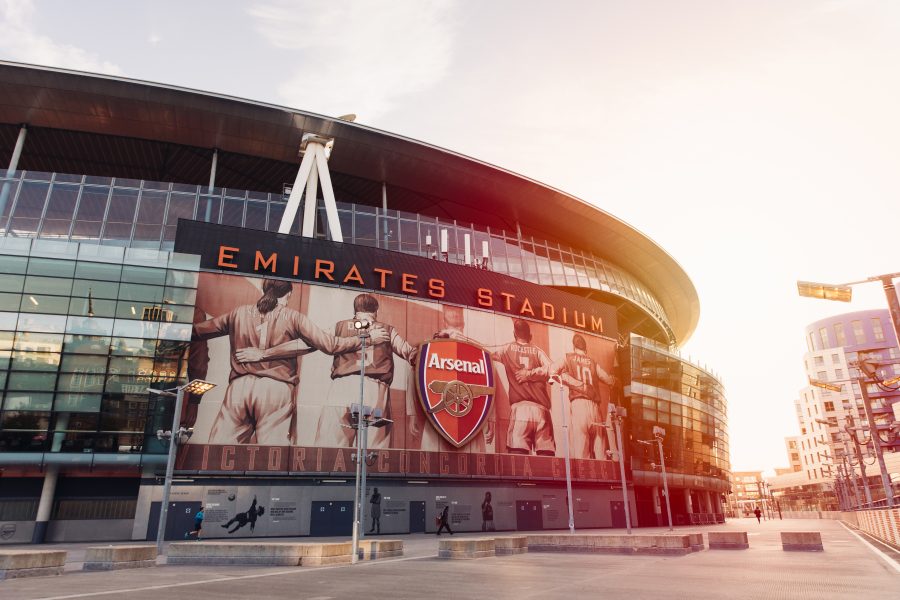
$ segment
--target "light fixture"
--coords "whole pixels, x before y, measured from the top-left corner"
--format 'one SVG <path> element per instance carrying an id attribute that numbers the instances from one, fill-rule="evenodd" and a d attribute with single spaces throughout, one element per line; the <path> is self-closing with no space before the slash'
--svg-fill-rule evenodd
<path id="1" fill-rule="evenodd" d="M 429 483 L 428 481 L 422 480 L 409 480 L 405 483 L 410 484 L 417 484 L 424 485 Z"/>
<path id="2" fill-rule="evenodd" d="M 842 385 L 834 384 L 813 379 L 809 377 L 809 384 L 814 387 L 825 389 L 830 391 L 839 392 L 842 390 Z"/>
<path id="3" fill-rule="evenodd" d="M 136 310 L 134 306 L 132 305 L 130 308 L 132 315 L 136 315 Z"/>
<path id="4" fill-rule="evenodd" d="M 371 324 L 368 320 L 360 319 L 356 319 L 353 323 L 354 328 L 359 331 L 360 330 L 365 330 L 369 328 Z"/>
<path id="5" fill-rule="evenodd" d="M 322 479 L 321 478 L 320 483 L 346 483 L 346 479 Z"/>
<path id="6" fill-rule="evenodd" d="M 29 300 L 34 304 L 32 305 L 38 306 L 39 304 L 39 302 L 33 297 L 35 296 L 29 296 Z"/>
<path id="7" fill-rule="evenodd" d="M 218 385 L 204 380 L 196 379 L 191 381 L 182 388 L 184 391 L 191 394 L 200 395 L 204 394 L 217 386 Z"/>

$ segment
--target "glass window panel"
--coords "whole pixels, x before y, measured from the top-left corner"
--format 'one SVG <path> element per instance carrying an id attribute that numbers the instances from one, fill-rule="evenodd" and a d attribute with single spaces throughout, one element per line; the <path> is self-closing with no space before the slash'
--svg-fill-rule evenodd
<path id="1" fill-rule="evenodd" d="M 30 390 L 46 392 L 53 391 L 56 379 L 56 373 L 26 372 L 10 372 L 7 384 L 9 391 L 19 391 Z"/>
<path id="2" fill-rule="evenodd" d="M 10 393 L 6 395 L 3 405 L 3 410 L 46 411 L 51 410 L 54 396 L 52 393 L 28 392 L 23 393 Z"/>
<path id="3" fill-rule="evenodd" d="M 26 294 L 21 297 L 20 306 L 21 312 L 28 313 L 44 313 L 65 314 L 68 312 L 69 298 L 61 296 L 51 296 L 32 294 Z"/>
<path id="4" fill-rule="evenodd" d="M 121 277 L 121 282 L 155 285 L 161 285 L 165 283 L 166 271 L 162 269 L 135 266 L 131 265 L 124 265 Z"/>
<path id="5" fill-rule="evenodd" d="M 99 416 L 95 414 L 75 413 L 57 413 L 55 416 L 56 421 L 53 428 L 56 431 L 96 431 L 99 420 Z M 67 450 L 64 443 L 63 451 Z"/>
<path id="6" fill-rule="evenodd" d="M 354 243 L 361 245 L 371 246 L 375 246 L 376 226 L 375 214 L 368 214 L 357 212 L 355 216 Z"/>
<path id="7" fill-rule="evenodd" d="M 56 371 L 60 363 L 60 356 L 58 352 L 44 352 L 16 351 L 12 353 L 12 369 L 26 371 Z"/>
<path id="8" fill-rule="evenodd" d="M 65 335 L 64 352 L 88 354 L 108 354 L 110 343 L 110 337 L 86 335 Z"/>
<path id="9" fill-rule="evenodd" d="M 80 201 L 78 207 L 77 215 L 75 220 L 78 222 L 88 221 L 93 222 L 101 222 L 104 218 L 110 189 L 87 186 L 83 188 Z"/>
<path id="10" fill-rule="evenodd" d="M 146 339 L 124 338 L 112 338 L 111 343 L 112 353 L 116 355 L 145 356 L 153 356 L 156 351 L 157 344 L 156 340 Z"/>
<path id="11" fill-rule="evenodd" d="M 87 354 L 69 354 L 63 356 L 59 369 L 62 372 L 76 373 L 80 372 L 101 373 L 105 372 L 107 364 L 107 357 Z"/>
<path id="12" fill-rule="evenodd" d="M 57 394 L 54 409 L 61 412 L 99 412 L 101 407 L 102 395 L 98 394 L 63 393 L 65 394 Z"/>
<path id="13" fill-rule="evenodd" d="M 74 214 L 76 201 L 78 196 L 79 186 L 59 185 L 57 184 L 52 187 L 45 215 L 47 219 L 56 219 L 71 222 Z"/>
<path id="14" fill-rule="evenodd" d="M 191 288 L 197 288 L 199 274 L 196 272 L 168 270 L 166 276 L 166 285 Z"/>
<path id="15" fill-rule="evenodd" d="M 24 313 L 20 315 L 18 322 L 18 330 L 25 332 L 36 332 L 61 333 L 65 331 L 66 317 L 62 315 L 32 315 Z"/>
<path id="16" fill-rule="evenodd" d="M 161 225 L 165 214 L 166 201 L 167 195 L 164 193 L 145 191 L 141 195 L 139 205 L 137 223 L 145 225 Z"/>
<path id="17" fill-rule="evenodd" d="M 120 223 L 130 225 L 135 222 L 135 214 L 139 192 L 136 190 L 114 188 L 109 206 L 107 221 L 111 223 Z"/>
<path id="18" fill-rule="evenodd" d="M 115 324 L 113 333 L 115 337 L 146 338 L 157 338 L 159 327 L 159 323 L 146 321 L 138 321 L 122 319 L 117 319 Z"/>
<path id="19" fill-rule="evenodd" d="M 134 226 L 133 223 L 122 223 L 108 222 L 105 226 L 103 237 L 104 242 L 116 245 L 127 245 L 131 238 L 131 234 Z"/>
<path id="20" fill-rule="evenodd" d="M 106 281 L 119 281 L 122 269 L 120 264 L 85 262 L 78 262 L 74 272 L 75 278 L 88 279 L 92 279 Z"/>
<path id="21" fill-rule="evenodd" d="M 25 274 L 27 265 L 28 258 L 24 256 L 15 256 L 5 255 L 0 263 L 0 274 Z M 0 275 L 0 281 L 2 281 L 2 275 Z"/>
<path id="22" fill-rule="evenodd" d="M 67 296 L 71 293 L 72 285 L 72 280 L 66 278 L 44 277 L 29 275 L 25 279 L 24 292 L 27 294 L 40 294 L 63 295 Z"/>
<path id="23" fill-rule="evenodd" d="M 162 225 L 154 225 L 136 224 L 135 226 L 132 247 L 141 248 L 155 248 L 159 246 L 159 242 L 161 238 L 162 229 Z"/>
<path id="24" fill-rule="evenodd" d="M 16 229 L 16 219 L 39 219 L 42 215 L 47 195 L 49 189 L 49 185 L 45 183 L 24 182 L 21 187 L 13 216 L 13 223 L 12 228 Z"/>
<path id="25" fill-rule="evenodd" d="M 98 373 L 82 373 L 60 374 L 57 386 L 58 391 L 85 393 L 102 393 L 105 376 L 105 371 Z"/>
<path id="26" fill-rule="evenodd" d="M 172 340 L 189 341 L 191 338 L 192 325 L 185 323 L 162 323 L 160 326 L 159 336 L 161 339 Z"/>
<path id="27" fill-rule="evenodd" d="M 220 204 L 221 201 L 219 197 L 201 195 L 199 200 L 196 219 L 202 221 L 216 223 L 219 221 Z"/>
<path id="28" fill-rule="evenodd" d="M 196 200 L 195 195 L 172 194 L 169 203 L 168 213 L 166 217 L 166 224 L 172 226 L 177 226 L 178 219 L 193 219 Z"/>
<path id="29" fill-rule="evenodd" d="M 100 427 L 104 431 L 126 431 L 143 432 L 146 419 L 148 402 L 146 394 L 106 394 L 103 399 Z"/>
<path id="30" fill-rule="evenodd" d="M 86 298 L 90 296 L 95 299 L 100 298 L 115 299 L 119 297 L 119 285 L 118 281 L 76 280 L 75 280 L 73 286 L 71 293 L 72 297 L 79 297 Z"/>
<path id="31" fill-rule="evenodd" d="M 68 309 L 68 314 L 83 317 L 115 317 L 115 312 L 116 302 L 113 300 L 94 298 L 85 298 L 73 297 L 70 301 Z M 72 319 L 69 319 L 69 325 L 67 325 L 67 331 L 72 331 L 71 327 Z"/>
<path id="32" fill-rule="evenodd" d="M 41 230 L 40 237 L 46 239 L 64 239 L 68 237 L 69 231 L 72 224 L 72 220 L 67 220 L 45 219 Z"/>
<path id="33" fill-rule="evenodd" d="M 246 212 L 245 227 L 251 229 L 264 230 L 266 223 L 266 211 L 267 207 L 266 203 L 249 201 L 246 207 Z"/>
<path id="34" fill-rule="evenodd" d="M 166 287 L 164 291 L 164 302 L 171 302 L 177 304 L 189 305 L 193 306 L 196 301 L 196 295 L 197 293 L 195 289 L 172 287 Z"/>
<path id="35" fill-rule="evenodd" d="M 0 288 L 6 292 L 22 292 L 24 285 L 25 277 L 24 275 L 10 274 L 6 274 L 0 273 Z"/>
<path id="36" fill-rule="evenodd" d="M 60 352 L 62 345 L 63 336 L 59 334 L 20 331 L 17 333 L 13 347 L 14 350 L 36 351 L 43 352 Z"/>
<path id="37" fill-rule="evenodd" d="M 75 269 L 75 261 L 69 260 L 63 260 L 46 258 L 32 257 L 29 261 L 27 271 L 28 275 L 33 275 L 53 277 L 72 277 Z"/>
<path id="38" fill-rule="evenodd" d="M 0 416 L 0 427 L 8 431 L 45 431 L 48 429 L 50 412 L 37 412 L 9 411 L 3 412 Z"/>
<path id="39" fill-rule="evenodd" d="M 194 307 L 190 306 L 168 304 L 164 307 L 168 312 L 163 314 L 164 318 L 163 321 L 166 321 L 178 323 L 193 323 Z"/>
<path id="40" fill-rule="evenodd" d="M 0 189 L 6 190 L 8 199 L 4 206 L 0 210 L 0 233 L 4 233 L 12 205 L 17 193 L 20 182 L 18 181 L 14 181 L 4 180 L 0 186 Z M 0 171 L 0 180 L 3 180 L 4 173 Z"/>
<path id="41" fill-rule="evenodd" d="M 269 212 L 268 221 L 266 229 L 269 231 L 277 231 L 278 229 L 285 210 L 285 204 L 282 202 L 269 202 Z M 347 228 L 343 233 L 346 239 L 351 239 L 351 229 Z"/>
<path id="42" fill-rule="evenodd" d="M 236 226 L 240 227 L 243 223 L 244 201 L 226 198 L 223 205 L 221 223 L 224 225 Z"/>
<path id="43" fill-rule="evenodd" d="M 401 251 L 408 253 L 419 253 L 418 226 L 416 221 L 405 220 L 401 219 L 399 226 L 399 232 L 401 247 Z"/>

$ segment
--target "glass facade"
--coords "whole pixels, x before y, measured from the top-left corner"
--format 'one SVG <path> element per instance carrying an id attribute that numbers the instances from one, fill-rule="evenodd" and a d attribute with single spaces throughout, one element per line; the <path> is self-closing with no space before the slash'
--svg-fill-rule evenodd
<path id="1" fill-rule="evenodd" d="M 727 425 L 727 405 L 722 384 L 711 374 L 651 340 L 631 335 L 631 366 L 630 386 L 626 388 L 626 405 L 630 401 L 628 422 L 630 427 L 632 464 L 634 470 L 652 472 L 658 459 L 656 447 L 641 444 L 636 440 L 653 440 L 653 426 L 660 426 L 667 432 L 663 443 L 667 470 L 671 473 L 713 478 L 725 481 L 730 477 L 730 467 Z"/>
<path id="2" fill-rule="evenodd" d="M 90 243 L 102 245 L 168 251 L 173 249 L 178 218 L 184 218 L 271 231 L 277 230 L 285 208 L 286 196 L 233 189 L 116 178 L 24 171 L 1 179 L 6 201 L 0 203 L 0 235 Z M 465 244 L 467 235 L 472 259 L 480 263 L 486 246 L 489 269 L 542 285 L 574 287 L 599 290 L 630 300 L 651 314 L 673 343 L 674 335 L 661 304 L 643 283 L 612 263 L 587 251 L 550 241 L 459 221 L 348 202 L 339 195 L 337 202 L 344 238 L 346 242 L 461 263 L 465 262 Z M 318 210 L 316 236 L 327 236 L 324 208 Z M 440 231 L 447 230 L 447 256 L 441 256 Z"/>
<path id="3" fill-rule="evenodd" d="M 167 406 L 149 406 L 147 386 L 184 379 L 197 287 L 199 258 L 155 249 L 141 249 L 0 236 L 0 448 L 0 452 L 137 453 L 158 450 L 154 436 L 151 444 L 145 444 L 149 415 L 165 410 Z"/>

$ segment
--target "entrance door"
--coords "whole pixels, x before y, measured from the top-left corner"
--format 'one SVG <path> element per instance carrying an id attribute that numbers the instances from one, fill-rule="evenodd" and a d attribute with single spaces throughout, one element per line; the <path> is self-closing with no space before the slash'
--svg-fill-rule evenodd
<path id="1" fill-rule="evenodd" d="M 626 528 L 627 526 L 626 518 L 624 510 L 624 501 L 610 501 L 610 510 L 612 521 L 612 528 Z"/>
<path id="2" fill-rule="evenodd" d="M 426 505 L 425 501 L 409 501 L 409 533 L 426 533 Z"/>
<path id="3" fill-rule="evenodd" d="M 183 540 L 186 532 L 193 530 L 194 516 L 201 506 L 202 502 L 185 501 L 181 502 L 170 502 L 166 522 L 166 530 L 164 534 L 164 540 L 170 541 L 175 540 Z M 148 522 L 146 540 L 156 540 L 162 502 L 152 502 Z"/>
<path id="4" fill-rule="evenodd" d="M 353 523 L 353 502 L 347 501 L 313 501 L 312 505 L 310 527 L 310 535 L 318 537 L 330 537 L 351 535 Z"/>
<path id="5" fill-rule="evenodd" d="M 517 530 L 525 531 L 543 530 L 541 503 L 540 501 L 516 501 Z"/>

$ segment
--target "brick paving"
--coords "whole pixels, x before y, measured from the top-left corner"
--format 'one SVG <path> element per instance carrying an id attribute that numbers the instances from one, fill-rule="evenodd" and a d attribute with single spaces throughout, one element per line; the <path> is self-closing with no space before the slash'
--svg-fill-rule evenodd
<path id="1" fill-rule="evenodd" d="M 675 532 L 742 530 L 749 531 L 750 550 L 706 550 L 681 557 L 600 555 L 537 553 L 463 561 L 436 560 L 437 538 L 433 535 L 384 536 L 405 540 L 405 557 L 349 566 L 314 568 L 218 567 L 159 566 L 155 568 L 102 573 L 78 572 L 86 544 L 55 544 L 46 546 L 70 550 L 66 575 L 0 582 L 0 600 L 31 600 L 53 598 L 203 599 L 262 598 L 301 600 L 325 600 L 333 598 L 396 599 L 448 598 L 533 599 L 627 598 L 631 600 L 643 599 L 768 598 L 812 599 L 835 598 L 886 598 L 900 588 L 900 568 L 886 562 L 838 522 L 825 520 L 790 520 L 756 523 L 755 519 L 738 519 L 719 526 L 678 527 Z M 821 531 L 825 552 L 783 552 L 778 534 L 782 531 Z M 639 529 L 636 533 L 661 530 Z M 611 529 L 599 533 L 619 533 Z"/>

